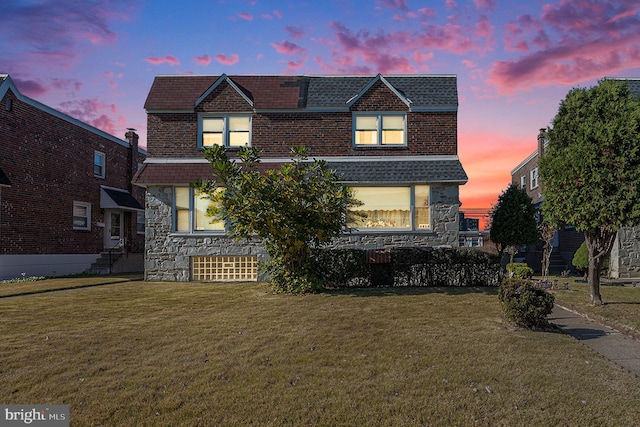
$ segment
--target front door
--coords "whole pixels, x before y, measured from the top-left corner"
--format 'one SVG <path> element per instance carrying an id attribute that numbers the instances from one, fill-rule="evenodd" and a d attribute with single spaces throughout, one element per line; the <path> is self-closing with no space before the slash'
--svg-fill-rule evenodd
<path id="1" fill-rule="evenodd" d="M 124 239 L 123 228 L 123 212 L 119 210 L 115 210 L 106 212 L 105 241 L 105 248 L 108 249 L 122 247 Z"/>

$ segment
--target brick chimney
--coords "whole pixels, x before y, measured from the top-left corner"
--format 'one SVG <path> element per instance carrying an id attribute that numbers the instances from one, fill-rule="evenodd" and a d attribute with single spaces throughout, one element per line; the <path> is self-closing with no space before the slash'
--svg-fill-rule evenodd
<path id="1" fill-rule="evenodd" d="M 127 128 L 127 132 L 125 133 L 125 137 L 130 144 L 129 159 L 129 176 L 128 174 L 129 191 L 131 192 L 133 188 L 132 180 L 138 168 L 137 158 L 138 148 L 138 143 L 139 137 L 134 128 Z"/>
<path id="2" fill-rule="evenodd" d="M 542 157 L 544 153 L 546 137 L 546 128 L 542 128 L 539 130 L 538 141 L 538 158 Z"/>

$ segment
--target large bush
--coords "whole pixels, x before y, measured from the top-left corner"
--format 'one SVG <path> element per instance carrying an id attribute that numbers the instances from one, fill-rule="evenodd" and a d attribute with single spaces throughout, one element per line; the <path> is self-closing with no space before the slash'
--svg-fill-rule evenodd
<path id="1" fill-rule="evenodd" d="M 530 281 L 514 278 L 509 278 L 504 280 L 499 289 L 499 298 L 501 303 L 503 315 L 510 321 L 520 326 L 527 328 L 542 328 L 548 325 L 546 318 L 552 312 L 555 299 L 554 295 L 542 289 L 536 288 Z"/>

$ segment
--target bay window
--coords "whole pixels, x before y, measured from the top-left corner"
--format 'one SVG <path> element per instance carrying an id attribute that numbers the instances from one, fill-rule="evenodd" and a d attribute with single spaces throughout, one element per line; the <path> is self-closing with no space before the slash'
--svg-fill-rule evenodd
<path id="1" fill-rule="evenodd" d="M 368 113 L 358 113 L 353 115 L 354 129 L 354 144 L 357 146 L 381 146 L 406 145 L 406 115 L 395 113 L 374 114 Z"/>
<path id="2" fill-rule="evenodd" d="M 359 230 L 431 230 L 430 205 L 430 187 L 426 185 L 416 185 L 414 186 L 380 187 L 352 187 L 354 197 L 362 202 L 361 206 L 355 207 L 354 211 L 364 215 L 360 217 L 348 225 Z"/>
<path id="3" fill-rule="evenodd" d="M 210 147 L 216 145 L 227 147 L 238 147 L 250 145 L 251 137 L 251 115 L 222 115 L 220 116 L 201 116 L 199 119 L 199 144 L 203 147 Z"/>

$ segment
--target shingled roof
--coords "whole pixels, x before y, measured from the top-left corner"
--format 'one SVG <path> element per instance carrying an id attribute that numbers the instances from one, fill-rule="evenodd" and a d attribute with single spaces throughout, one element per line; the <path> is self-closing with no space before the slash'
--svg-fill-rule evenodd
<path id="1" fill-rule="evenodd" d="M 255 109 L 321 110 L 348 109 L 348 104 L 373 82 L 377 79 L 383 79 L 400 95 L 409 102 L 412 110 L 430 110 L 453 111 L 457 110 L 458 103 L 456 75 L 396 75 L 384 76 L 380 75 L 374 76 L 268 76 L 246 75 L 228 76 L 224 75 L 200 76 L 188 75 L 156 76 L 145 103 L 145 110 L 150 111 L 193 111 L 197 101 L 215 84 L 220 82 L 220 78 L 227 79 L 242 91 L 242 95 L 251 100 Z"/>
<path id="2" fill-rule="evenodd" d="M 343 182 L 349 184 L 371 184 L 432 183 L 452 182 L 462 184 L 467 182 L 468 178 L 459 160 L 454 156 L 434 156 L 422 159 L 406 160 L 327 161 L 329 168 L 336 171 L 342 178 Z M 200 179 L 207 179 L 213 177 L 213 172 L 209 164 L 204 162 L 158 163 L 145 163 L 135 176 L 133 180 L 134 184 L 141 186 L 187 184 Z M 258 163 L 258 170 L 263 171 L 281 166 L 285 161 L 269 163 Z"/>

